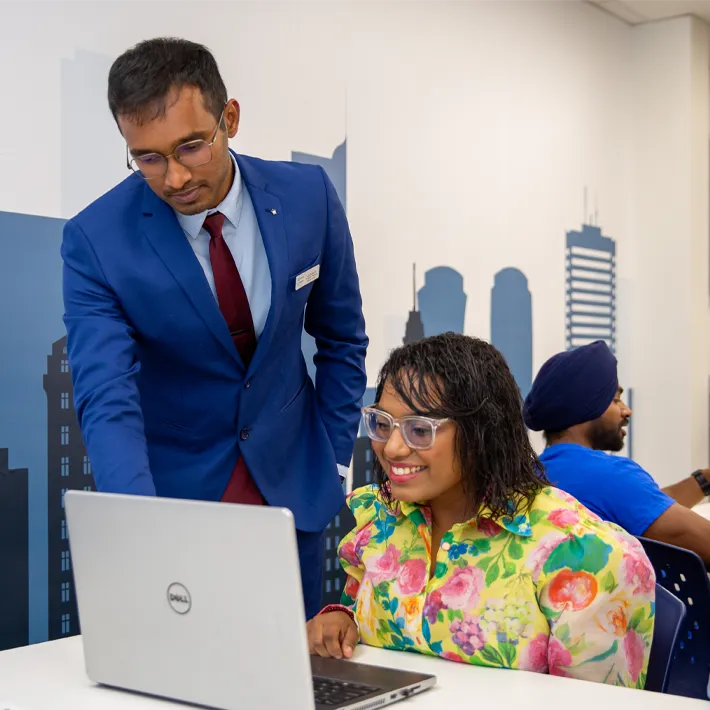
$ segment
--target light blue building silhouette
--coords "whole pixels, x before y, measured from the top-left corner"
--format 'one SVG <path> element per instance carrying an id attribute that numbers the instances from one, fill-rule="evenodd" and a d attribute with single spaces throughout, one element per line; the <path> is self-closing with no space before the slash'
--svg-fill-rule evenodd
<path id="1" fill-rule="evenodd" d="M 463 289 L 463 278 L 461 274 L 452 268 L 445 266 L 439 266 L 425 272 L 425 283 L 418 293 L 418 303 L 425 336 L 428 337 L 446 332 L 464 333 L 465 312 L 467 297 Z"/>
<path id="2" fill-rule="evenodd" d="M 331 181 L 345 210 L 347 210 L 346 195 L 347 138 L 341 144 L 336 147 L 331 158 L 295 151 L 292 152 L 292 161 L 305 164 L 317 165 L 323 168 Z M 304 330 L 302 336 L 302 348 L 309 376 L 315 382 L 315 366 L 313 360 L 317 350 L 315 340 Z"/>
<path id="3" fill-rule="evenodd" d="M 304 163 L 321 166 L 325 171 L 335 188 L 343 207 L 347 210 L 346 199 L 346 172 L 347 150 L 347 138 L 341 144 L 336 147 L 330 158 L 301 152 L 292 151 L 292 162 Z"/>
<path id="4" fill-rule="evenodd" d="M 605 340 L 612 351 L 616 350 L 616 252 L 614 240 L 602 235 L 600 227 L 584 224 L 581 231 L 567 231 L 565 264 L 566 274 L 566 348 L 570 349 L 588 344 L 596 340 Z"/>
<path id="5" fill-rule="evenodd" d="M 504 355 L 524 398 L 528 393 L 532 385 L 532 300 L 526 276 L 517 268 L 506 268 L 495 274 L 491 297 L 490 330 L 492 344 Z"/>

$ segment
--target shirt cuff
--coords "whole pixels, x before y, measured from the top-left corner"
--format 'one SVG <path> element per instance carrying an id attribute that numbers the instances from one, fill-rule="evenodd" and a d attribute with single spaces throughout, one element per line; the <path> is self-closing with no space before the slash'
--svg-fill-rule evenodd
<path id="1" fill-rule="evenodd" d="M 347 477 L 349 472 L 349 466 L 345 466 L 340 464 L 337 465 L 339 475 L 340 475 L 342 481 L 346 480 Z"/>

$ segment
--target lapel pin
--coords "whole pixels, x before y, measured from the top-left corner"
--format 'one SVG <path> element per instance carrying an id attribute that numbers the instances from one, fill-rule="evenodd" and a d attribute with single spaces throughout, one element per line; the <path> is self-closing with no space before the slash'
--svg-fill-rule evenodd
<path id="1" fill-rule="evenodd" d="M 267 209 L 267 212 L 270 212 L 273 216 L 277 215 L 277 210 L 273 208 L 269 209 Z"/>

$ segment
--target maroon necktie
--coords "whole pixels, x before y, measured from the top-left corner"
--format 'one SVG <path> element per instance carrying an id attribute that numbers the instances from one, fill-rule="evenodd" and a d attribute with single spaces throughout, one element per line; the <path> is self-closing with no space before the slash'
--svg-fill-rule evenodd
<path id="1" fill-rule="evenodd" d="M 203 226 L 211 236 L 209 248 L 210 258 L 219 308 L 226 322 L 236 348 L 246 370 L 256 349 L 256 338 L 249 304 L 245 290 L 233 257 L 223 237 L 224 214 L 217 212 L 206 217 Z M 252 504 L 264 504 L 264 501 L 249 472 L 242 456 L 240 454 L 222 498 L 222 502 Z"/>

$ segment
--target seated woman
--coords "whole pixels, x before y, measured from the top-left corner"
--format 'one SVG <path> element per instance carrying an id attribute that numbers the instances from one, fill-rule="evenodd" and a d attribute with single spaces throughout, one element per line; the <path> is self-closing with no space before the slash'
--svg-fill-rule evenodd
<path id="1" fill-rule="evenodd" d="M 367 645 L 431 654 L 462 663 L 529 670 L 639 688 L 644 686 L 654 623 L 655 574 L 639 543 L 620 528 L 600 519 L 567 494 L 549 486 L 541 474 L 542 467 L 529 442 L 523 420 L 521 394 L 501 353 L 481 340 L 450 333 L 425 339 L 393 351 L 380 373 L 375 406 L 363 409 L 366 428 L 376 455 L 378 484 L 358 489 L 347 499 L 358 525 L 340 544 L 339 557 L 348 577 L 341 605 L 327 607 L 307 625 L 311 653 L 349 659 L 358 638 Z"/>

